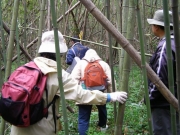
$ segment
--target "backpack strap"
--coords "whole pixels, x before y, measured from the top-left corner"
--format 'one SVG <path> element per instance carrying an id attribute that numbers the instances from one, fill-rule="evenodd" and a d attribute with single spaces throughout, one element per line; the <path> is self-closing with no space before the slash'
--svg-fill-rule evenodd
<path id="1" fill-rule="evenodd" d="M 73 48 L 72 49 L 72 50 L 76 58 L 76 54 Z"/>
<path id="2" fill-rule="evenodd" d="M 55 127 L 55 134 L 56 132 L 56 121 L 57 119 L 55 109 L 56 109 L 55 105 L 56 99 L 60 98 L 56 95 L 55 95 L 52 102 L 52 108 L 53 116 Z"/>
<path id="3" fill-rule="evenodd" d="M 56 110 L 55 105 L 56 99 L 60 98 L 58 97 L 60 96 L 55 95 L 52 101 L 48 104 L 46 108 L 48 109 L 50 105 L 52 105 L 52 109 L 54 122 L 55 126 L 55 134 L 56 132 L 56 124 L 57 116 L 56 118 L 55 108 Z"/>

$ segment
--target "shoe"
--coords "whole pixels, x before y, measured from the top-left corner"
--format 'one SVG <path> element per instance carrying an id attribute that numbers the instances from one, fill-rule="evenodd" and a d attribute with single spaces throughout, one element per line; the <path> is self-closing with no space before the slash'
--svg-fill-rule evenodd
<path id="1" fill-rule="evenodd" d="M 105 126 L 107 127 L 102 127 L 100 128 L 101 132 L 105 132 L 108 128 L 108 125 Z"/>

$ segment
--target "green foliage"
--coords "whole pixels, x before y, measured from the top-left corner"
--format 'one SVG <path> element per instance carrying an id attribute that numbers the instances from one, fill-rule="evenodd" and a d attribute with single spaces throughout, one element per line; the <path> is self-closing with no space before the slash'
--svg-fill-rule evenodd
<path id="1" fill-rule="evenodd" d="M 128 98 L 126 104 L 124 119 L 123 130 L 125 134 L 136 134 L 140 135 L 143 134 L 143 135 L 148 133 L 147 113 L 146 107 L 144 103 L 143 104 L 144 98 L 144 90 L 142 74 L 140 69 L 135 65 L 133 65 L 130 72 L 129 83 L 129 87 Z M 119 68 L 115 67 L 115 79 L 118 80 L 118 69 Z M 118 87 L 116 88 L 120 87 L 118 83 Z"/>

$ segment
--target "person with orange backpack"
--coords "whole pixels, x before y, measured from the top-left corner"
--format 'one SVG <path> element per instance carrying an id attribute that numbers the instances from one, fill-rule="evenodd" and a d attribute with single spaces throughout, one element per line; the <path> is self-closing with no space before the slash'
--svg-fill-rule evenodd
<path id="1" fill-rule="evenodd" d="M 99 57 L 95 50 L 91 49 L 89 49 L 86 53 L 85 55 L 80 62 L 78 62 L 71 74 L 83 88 L 89 91 L 99 90 L 102 94 L 105 92 L 111 93 L 112 92 L 111 81 L 111 71 L 109 65 Z M 86 135 L 88 131 L 90 117 L 91 113 L 92 105 L 82 104 L 77 103 L 78 105 L 79 112 L 78 117 L 78 126 L 79 134 L 82 135 Z M 107 122 L 107 115 L 106 104 L 102 105 L 96 105 L 98 109 L 98 114 L 99 118 L 98 125 L 99 126 L 101 131 L 105 131 L 108 127 Z"/>

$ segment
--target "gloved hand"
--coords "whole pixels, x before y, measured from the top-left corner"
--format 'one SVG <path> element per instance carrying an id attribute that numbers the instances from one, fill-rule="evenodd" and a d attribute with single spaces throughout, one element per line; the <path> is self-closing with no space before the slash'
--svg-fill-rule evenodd
<path id="1" fill-rule="evenodd" d="M 126 100 L 127 98 L 127 93 L 125 92 L 112 92 L 114 93 L 110 93 L 111 100 L 109 101 L 116 102 L 117 101 L 123 104 Z"/>

